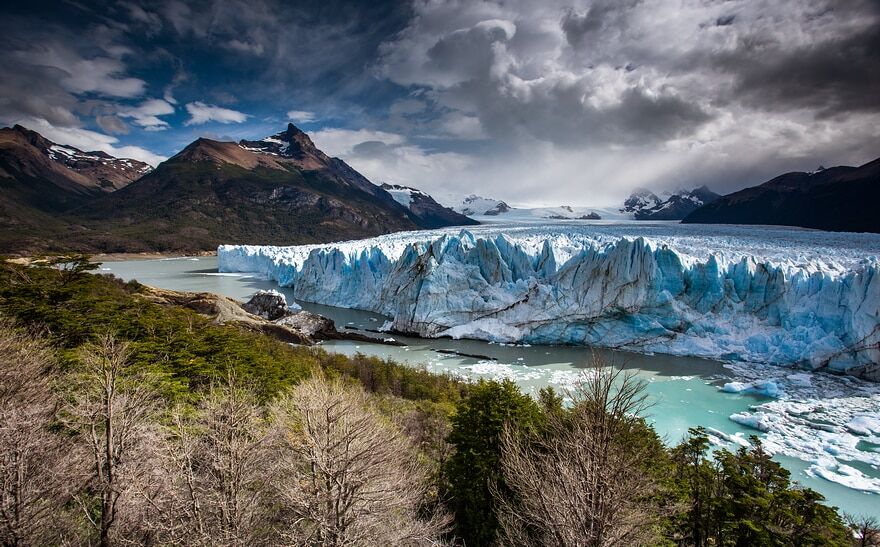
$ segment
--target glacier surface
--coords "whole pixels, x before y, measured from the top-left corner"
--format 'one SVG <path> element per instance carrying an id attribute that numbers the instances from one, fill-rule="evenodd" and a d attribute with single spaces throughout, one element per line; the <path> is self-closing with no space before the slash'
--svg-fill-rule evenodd
<path id="1" fill-rule="evenodd" d="M 474 338 L 492 341 L 538 344 L 583 344 L 742 361 L 877 373 L 880 346 L 880 235 L 818 232 L 783 228 L 684 225 L 669 223 L 604 224 L 564 223 L 549 225 L 488 225 L 465 231 L 451 229 L 399 233 L 375 238 L 331 244 L 287 247 L 224 245 L 217 248 L 220 272 L 258 272 L 293 290 L 297 299 L 334 306 L 374 311 L 391 317 L 390 330 L 430 337 Z"/>

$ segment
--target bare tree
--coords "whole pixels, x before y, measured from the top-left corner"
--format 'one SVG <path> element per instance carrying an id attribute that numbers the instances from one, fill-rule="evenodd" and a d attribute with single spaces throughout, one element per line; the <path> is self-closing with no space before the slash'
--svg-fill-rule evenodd
<path id="1" fill-rule="evenodd" d="M 850 514 L 844 514 L 844 519 L 854 534 L 855 545 L 859 547 L 876 547 L 880 546 L 880 521 L 877 517 L 864 515 L 859 516 Z"/>
<path id="2" fill-rule="evenodd" d="M 248 545 L 268 543 L 272 533 L 273 508 L 271 496 L 275 465 L 267 437 L 266 421 L 261 415 L 261 408 L 251 391 L 238 386 L 231 375 L 226 385 L 213 387 L 193 413 L 181 407 L 174 411 L 160 446 L 161 470 L 140 483 L 139 493 L 145 504 L 144 525 L 160 543 L 196 545 Z"/>
<path id="3" fill-rule="evenodd" d="M 48 374 L 53 364 L 51 351 L 36 335 L 19 330 L 8 321 L 0 319 L 0 544 L 7 546 L 54 543 L 63 532 L 58 515 L 62 507 L 70 498 L 74 482 L 71 471 L 71 444 L 66 437 L 52 433 L 47 427 L 53 418 L 56 399 L 50 385 Z"/>
<path id="4" fill-rule="evenodd" d="M 82 369 L 73 374 L 70 380 L 72 387 L 72 401 L 65 410 L 65 415 L 70 425 L 80 432 L 80 438 L 88 451 L 91 468 L 92 491 L 98 498 L 99 506 L 97 516 L 93 512 L 89 492 L 80 493 L 75 498 L 83 508 L 83 513 L 98 534 L 101 546 L 110 545 L 113 533 L 118 523 L 121 496 L 130 492 L 134 477 L 146 468 L 143 458 L 147 452 L 142 449 L 152 434 L 159 402 L 152 378 L 147 374 L 133 371 L 130 362 L 130 345 L 109 334 L 86 347 L 81 353 Z"/>
<path id="5" fill-rule="evenodd" d="M 657 489 L 646 471 L 646 461 L 659 442 L 655 437 L 644 438 L 649 431 L 638 418 L 649 406 L 644 384 L 631 373 L 605 366 L 594 356 L 593 364 L 570 394 L 574 404 L 569 411 L 549 414 L 546 431 L 523 435 L 508 428 L 502 436 L 502 467 L 506 491 L 495 491 L 499 501 L 498 515 L 503 542 L 512 545 L 546 545 L 602 547 L 607 546 L 653 544 L 657 512 L 649 498 Z"/>
<path id="6" fill-rule="evenodd" d="M 283 446 L 282 469 L 283 475 L 277 483 L 286 514 L 284 534 L 287 541 L 300 545 L 338 546 L 345 545 L 431 545 L 436 543 L 449 522 L 445 515 L 431 514 L 419 519 L 419 511 L 426 494 L 427 477 L 409 441 L 374 410 L 363 390 L 344 387 L 339 381 L 328 382 L 315 377 L 298 385 L 274 406 L 278 434 Z"/>

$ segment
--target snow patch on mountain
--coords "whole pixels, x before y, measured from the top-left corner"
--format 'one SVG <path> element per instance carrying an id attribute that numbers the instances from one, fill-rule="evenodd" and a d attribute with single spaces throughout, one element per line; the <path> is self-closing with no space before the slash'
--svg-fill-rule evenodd
<path id="1" fill-rule="evenodd" d="M 449 205 L 454 211 L 467 216 L 496 216 L 510 211 L 511 209 L 509 205 L 503 201 L 498 199 L 488 198 L 472 194 L 455 203 Z"/>
<path id="2" fill-rule="evenodd" d="M 387 184 L 383 184 L 382 188 L 388 192 L 396 201 L 405 207 L 410 208 L 413 202 L 415 196 L 430 198 L 430 196 L 424 192 L 415 188 L 399 185 Z"/>
<path id="3" fill-rule="evenodd" d="M 99 164 L 112 169 L 145 174 L 153 170 L 151 166 L 142 162 L 126 158 L 117 158 L 100 151 L 86 152 L 70 146 L 53 144 L 45 150 L 48 157 L 52 160 L 63 164 L 68 167 L 75 169 L 86 166 Z"/>
<path id="4" fill-rule="evenodd" d="M 578 225 L 550 226 L 486 226 L 467 231 L 442 230 L 393 234 L 376 238 L 327 245 L 283 247 L 222 245 L 218 250 L 220 271 L 259 272 L 294 290 L 296 299 L 382 313 L 392 318 L 392 329 L 428 337 L 450 336 L 504 342 L 555 344 L 586 344 L 672 354 L 851 371 L 880 362 L 880 235 L 838 234 L 722 226 L 698 229 L 688 225 Z"/>

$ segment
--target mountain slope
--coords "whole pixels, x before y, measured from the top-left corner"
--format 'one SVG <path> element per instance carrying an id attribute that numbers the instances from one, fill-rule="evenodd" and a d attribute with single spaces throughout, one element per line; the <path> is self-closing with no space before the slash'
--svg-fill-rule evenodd
<path id="1" fill-rule="evenodd" d="M 705 204 L 710 203 L 718 199 L 720 195 L 713 192 L 705 186 L 701 186 L 692 190 L 680 190 L 670 195 L 665 200 L 646 189 L 636 189 L 624 203 L 624 207 L 620 209 L 621 212 L 632 213 L 636 220 L 681 220 L 689 214 Z"/>
<path id="2" fill-rule="evenodd" d="M 76 148 L 57 144 L 35 132 L 18 125 L 0 130 L 0 251 L 41 250 L 67 236 L 68 223 L 60 217 L 64 212 L 80 206 L 127 185 L 152 169 L 149 165 L 133 159 L 115 158 L 103 152 L 84 152 Z"/>
<path id="3" fill-rule="evenodd" d="M 199 139 L 134 184 L 76 210 L 76 215 L 85 220 L 87 245 L 106 251 L 159 250 L 193 250 L 210 249 L 225 242 L 278 244 L 309 243 L 370 236 L 400 230 L 414 229 L 418 226 L 409 213 L 386 193 L 371 193 L 360 189 L 360 181 L 346 178 L 332 161 L 321 166 L 310 158 L 303 159 L 271 151 L 254 151 L 250 145 Z"/>
<path id="4" fill-rule="evenodd" d="M 284 131 L 257 141 L 223 142 L 200 138 L 135 182 L 111 178 L 106 170 L 124 161 L 57 145 L 24 128 L 11 130 L 7 146 L 0 151 L 0 184 L 4 190 L 0 200 L 0 222 L 9 217 L 0 242 L 1 252 L 22 252 L 83 250 L 92 252 L 191 251 L 212 249 L 222 243 L 299 244 L 366 237 L 396 231 L 474 222 L 459 215 L 431 211 L 430 203 L 411 211 L 340 159 L 329 157 L 317 148 L 305 133 L 291 124 Z M 133 164 L 125 164 L 135 170 L 148 171 Z"/>
<path id="5" fill-rule="evenodd" d="M 112 192 L 129 184 L 151 170 L 150 166 L 137 160 L 114 157 L 100 151 L 84 152 L 74 147 L 56 144 L 35 132 L 17 125 L 12 128 L 0 128 L 0 176 L 6 197 L 13 198 L 37 209 L 49 212 L 55 212 L 84 202 L 103 192 Z"/>
<path id="6" fill-rule="evenodd" d="M 381 188 L 386 191 L 399 203 L 405 207 L 419 219 L 420 226 L 427 228 L 435 228 L 453 225 L 477 225 L 479 222 L 456 212 L 450 208 L 445 207 L 438 203 L 432 196 L 417 189 L 400 185 L 382 184 Z"/>
<path id="7" fill-rule="evenodd" d="M 875 211 L 880 200 L 880 158 L 859 167 L 840 166 L 809 173 L 805 172 L 793 172 L 784 174 L 758 186 L 748 188 L 723 197 L 694 211 L 684 219 L 684 223 L 765 224 L 795 226 L 833 231 L 880 232 L 880 215 Z"/>

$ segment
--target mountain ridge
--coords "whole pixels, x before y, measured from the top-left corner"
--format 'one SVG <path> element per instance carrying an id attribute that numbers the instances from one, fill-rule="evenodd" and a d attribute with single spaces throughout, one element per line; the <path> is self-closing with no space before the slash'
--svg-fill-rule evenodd
<path id="1" fill-rule="evenodd" d="M 722 197 L 703 185 L 691 190 L 679 190 L 672 193 L 665 199 L 644 188 L 636 188 L 624 202 L 624 206 L 619 211 L 626 213 L 631 213 L 636 220 L 681 220 L 693 211 L 707 203 L 710 203 Z"/>
<path id="2" fill-rule="evenodd" d="M 436 228 L 451 224 L 466 226 L 479 224 L 479 222 L 440 204 L 431 195 L 412 187 L 382 183 L 381 188 L 390 194 L 399 203 L 405 207 L 418 217 L 425 228 Z"/>
<path id="3" fill-rule="evenodd" d="M 243 140 L 237 143 L 200 138 L 136 180 L 119 188 L 96 190 L 80 179 L 78 185 L 61 176 L 59 183 L 69 186 L 67 193 L 83 193 L 82 198 L 52 203 L 36 194 L 28 200 L 0 199 L 0 224 L 6 227 L 0 241 L 0 250 L 7 252 L 61 251 L 116 252 L 173 251 L 202 251 L 230 241 L 284 245 L 323 242 L 377 235 L 394 231 L 453 225 L 465 217 L 426 219 L 398 203 L 389 193 L 374 184 L 339 158 L 333 158 L 320 151 L 306 134 L 290 123 L 286 130 L 261 140 Z M 43 184 L 39 193 L 45 194 L 50 183 L 36 176 L 32 182 Z M 64 174 L 77 178 L 77 173 L 65 166 Z M 25 155 L 43 162 L 48 160 L 32 153 Z M 32 139 L 43 137 L 33 131 Z"/>
<path id="4" fill-rule="evenodd" d="M 682 223 L 710 223 L 784 225 L 835 231 L 866 232 L 880 233 L 880 217 L 876 213 L 876 205 L 880 200 L 880 157 L 858 167 L 840 166 L 809 172 L 791 172 L 782 174 L 763 183 L 727 195 L 690 213 Z"/>

